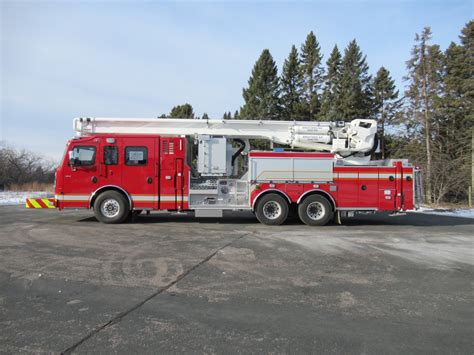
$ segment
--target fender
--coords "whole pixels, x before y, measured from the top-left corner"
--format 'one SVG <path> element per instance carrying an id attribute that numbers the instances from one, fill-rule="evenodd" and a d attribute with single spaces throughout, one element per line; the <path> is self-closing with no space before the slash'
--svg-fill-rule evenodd
<path id="1" fill-rule="evenodd" d="M 298 205 L 304 197 L 311 193 L 316 192 L 321 193 L 325 196 L 329 197 L 329 198 L 333 205 L 335 211 L 336 209 L 336 203 L 333 197 L 327 192 L 323 190 L 319 189 L 312 189 L 305 192 L 298 198 L 297 203 Z"/>
<path id="2" fill-rule="evenodd" d="M 91 209 L 93 207 L 92 202 L 96 194 L 100 191 L 107 188 L 114 188 L 119 190 L 124 193 L 127 197 L 130 205 L 130 209 L 132 209 L 132 200 L 130 195 L 122 188 L 116 185 L 104 185 L 106 186 L 102 186 L 96 190 L 92 193 L 89 199 L 89 205 Z"/>
<path id="3" fill-rule="evenodd" d="M 273 191 L 281 194 L 285 196 L 288 201 L 289 204 L 293 203 L 292 202 L 288 195 L 284 192 L 280 190 L 271 188 L 272 189 L 267 189 L 260 192 L 254 199 L 251 206 L 252 210 L 254 210 L 254 207 L 255 203 L 261 195 L 270 191 Z"/>

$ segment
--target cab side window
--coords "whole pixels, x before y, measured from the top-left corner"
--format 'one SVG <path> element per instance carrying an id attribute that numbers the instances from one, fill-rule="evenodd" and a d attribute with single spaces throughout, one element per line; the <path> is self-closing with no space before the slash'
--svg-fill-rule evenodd
<path id="1" fill-rule="evenodd" d="M 134 166 L 141 165 L 146 165 L 147 163 L 147 148 L 145 147 L 126 147 L 125 150 L 125 164 Z"/>
<path id="2" fill-rule="evenodd" d="M 95 163 L 96 149 L 94 146 L 75 146 L 69 153 L 69 165 L 78 166 L 90 166 Z"/>
<path id="3" fill-rule="evenodd" d="M 118 163 L 118 150 L 117 146 L 105 146 L 104 149 L 104 161 L 105 165 L 117 165 Z"/>

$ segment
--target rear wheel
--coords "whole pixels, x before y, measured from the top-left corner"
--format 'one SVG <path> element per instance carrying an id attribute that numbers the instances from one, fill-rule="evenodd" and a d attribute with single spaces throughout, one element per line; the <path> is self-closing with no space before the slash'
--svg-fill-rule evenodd
<path id="1" fill-rule="evenodd" d="M 331 220 L 333 216 L 333 212 L 332 207 L 329 201 L 324 197 L 320 195 L 310 195 L 304 199 L 302 203 L 298 207 L 298 214 L 302 222 L 308 225 L 313 226 L 318 226 L 327 224 Z"/>
<path id="2" fill-rule="evenodd" d="M 285 222 L 288 216 L 289 208 L 287 201 L 282 197 L 277 194 L 271 193 L 264 196 L 258 201 L 255 212 L 257 219 L 262 223 L 268 225 L 279 225 Z"/>
<path id="3" fill-rule="evenodd" d="M 98 196 L 94 203 L 94 213 L 97 219 L 102 222 L 110 224 L 113 223 L 121 223 L 125 221 L 129 215 L 130 208 L 128 202 L 124 196 L 120 193 L 116 191 L 106 191 Z"/>

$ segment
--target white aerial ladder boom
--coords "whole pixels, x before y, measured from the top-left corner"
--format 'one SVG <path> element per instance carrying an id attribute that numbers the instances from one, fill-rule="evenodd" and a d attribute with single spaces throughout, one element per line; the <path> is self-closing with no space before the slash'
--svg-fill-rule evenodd
<path id="1" fill-rule="evenodd" d="M 154 118 L 150 119 L 132 118 L 75 118 L 73 124 L 75 132 L 80 135 L 105 134 L 147 134 L 193 136 L 207 135 L 212 136 L 222 136 L 227 138 L 254 139 L 266 139 L 276 143 L 302 149 L 318 151 L 326 151 L 336 153 L 342 157 L 352 155 L 366 155 L 373 151 L 376 140 L 377 124 L 375 120 L 365 119 L 355 119 L 350 122 L 284 121 L 262 120 L 215 120 Z"/>

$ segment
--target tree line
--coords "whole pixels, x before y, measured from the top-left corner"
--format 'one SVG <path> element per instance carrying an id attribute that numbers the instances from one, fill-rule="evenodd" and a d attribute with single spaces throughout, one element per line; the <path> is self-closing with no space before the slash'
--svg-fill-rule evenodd
<path id="1" fill-rule="evenodd" d="M 370 74 L 367 60 L 356 40 L 351 40 L 342 52 L 335 44 L 325 63 L 318 39 L 313 32 L 309 33 L 300 48 L 292 46 L 279 75 L 277 65 L 268 48 L 264 49 L 254 65 L 247 85 L 242 92 L 244 105 L 233 113 L 224 112 L 223 119 L 259 119 L 329 121 L 340 120 L 348 121 L 358 118 L 372 118 L 378 121 L 380 151 L 375 158 L 406 158 L 422 167 L 423 171 L 426 202 L 431 203 L 466 201 L 471 178 L 471 144 L 474 115 L 473 105 L 474 93 L 474 21 L 470 21 L 462 28 L 459 38 L 459 44 L 453 42 L 444 50 L 432 42 L 431 30 L 428 26 L 415 36 L 415 42 L 406 62 L 405 89 L 400 93 L 388 69 L 382 66 L 376 72 L 374 77 Z M 195 116 L 191 104 L 175 106 L 170 114 L 161 117 L 200 118 Z M 202 118 L 209 118 L 206 112 Z"/>
<path id="2" fill-rule="evenodd" d="M 0 141 L 0 190 L 13 185 L 22 185 L 32 183 L 52 183 L 54 180 L 54 175 L 56 167 L 55 163 L 47 160 L 27 150 L 18 150 Z"/>
<path id="3" fill-rule="evenodd" d="M 268 49 L 264 49 L 254 65 L 247 85 L 242 91 L 244 104 L 233 113 L 225 111 L 223 119 L 255 119 L 327 121 L 340 120 L 348 121 L 358 118 L 372 118 L 378 120 L 380 151 L 375 158 L 406 158 L 423 168 L 425 201 L 431 203 L 466 201 L 471 178 L 472 143 L 474 112 L 474 21 L 470 21 L 461 30 L 458 43 L 452 42 L 444 51 L 438 44 L 432 43 L 432 32 L 428 26 L 415 36 L 415 41 L 406 63 L 405 87 L 400 94 L 388 69 L 383 66 L 377 70 L 374 77 L 370 74 L 367 59 L 355 39 L 349 42 L 342 52 L 338 47 L 334 46 L 325 63 L 317 36 L 311 31 L 300 48 L 292 46 L 279 74 L 277 65 Z M 54 168 L 52 164 L 28 151 L 22 151 L 0 144 L 0 185 L 19 183 L 52 181 Z M 206 112 L 200 117 L 196 115 L 190 103 L 172 107 L 172 111 L 159 117 L 209 119 Z"/>

